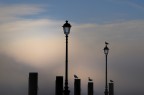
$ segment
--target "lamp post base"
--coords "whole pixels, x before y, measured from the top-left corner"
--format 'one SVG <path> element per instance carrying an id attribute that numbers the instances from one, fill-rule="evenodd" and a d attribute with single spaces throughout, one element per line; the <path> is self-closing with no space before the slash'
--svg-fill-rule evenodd
<path id="1" fill-rule="evenodd" d="M 64 90 L 64 95 L 69 95 L 70 93 L 70 91 L 68 90 Z"/>
<path id="2" fill-rule="evenodd" d="M 108 95 L 108 89 L 105 89 L 105 93 L 104 91 L 105 95 Z"/>

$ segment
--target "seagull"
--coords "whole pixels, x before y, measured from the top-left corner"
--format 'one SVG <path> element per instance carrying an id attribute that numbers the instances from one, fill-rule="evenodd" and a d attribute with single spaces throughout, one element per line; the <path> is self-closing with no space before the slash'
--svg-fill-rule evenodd
<path id="1" fill-rule="evenodd" d="M 113 82 L 113 80 L 110 80 L 110 82 Z"/>
<path id="2" fill-rule="evenodd" d="M 93 81 L 92 78 L 91 80 L 89 76 L 88 79 L 89 81 Z"/>
<path id="3" fill-rule="evenodd" d="M 73 77 L 77 79 L 79 77 L 77 75 L 73 75 L 75 76 Z"/>
<path id="4" fill-rule="evenodd" d="M 105 44 L 108 45 L 109 43 L 105 41 Z"/>

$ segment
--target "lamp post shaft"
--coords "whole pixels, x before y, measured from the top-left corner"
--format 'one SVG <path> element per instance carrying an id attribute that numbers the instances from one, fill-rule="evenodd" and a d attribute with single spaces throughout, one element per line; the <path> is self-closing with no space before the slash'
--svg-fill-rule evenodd
<path id="1" fill-rule="evenodd" d="M 65 74 L 65 84 L 68 85 L 68 35 L 66 35 L 66 57 L 65 64 L 66 66 L 65 71 L 66 69 Z"/>
<path id="2" fill-rule="evenodd" d="M 107 80 L 107 55 L 109 54 L 106 54 L 106 74 L 105 79 L 106 77 L 105 82 L 105 95 L 108 95 L 108 91 Z"/>
<path id="3" fill-rule="evenodd" d="M 66 35 L 66 54 L 65 67 L 65 86 L 64 95 L 69 95 L 70 91 L 68 89 L 68 35 Z"/>

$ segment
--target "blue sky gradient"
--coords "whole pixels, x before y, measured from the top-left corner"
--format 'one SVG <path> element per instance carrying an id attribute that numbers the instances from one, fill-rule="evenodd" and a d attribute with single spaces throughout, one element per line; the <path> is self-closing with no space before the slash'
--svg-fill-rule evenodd
<path id="1" fill-rule="evenodd" d="M 11 1 L 3 1 L 2 5 L 3 4 L 39 4 L 43 6 L 44 5 L 46 11 L 40 16 L 45 16 L 54 19 L 67 19 L 65 18 L 78 22 L 83 23 L 87 23 L 91 22 L 96 23 L 104 23 L 118 21 L 133 20 L 137 20 L 144 19 L 144 8 L 143 1 L 127 0 L 100 0 L 94 1 L 96 0 L 84 1 L 80 1 L 82 0 L 76 1 L 72 1 L 62 0 L 61 3 L 54 1 L 49 0 L 47 1 L 34 1 L 36 0 L 24 1 L 15 0 Z"/>

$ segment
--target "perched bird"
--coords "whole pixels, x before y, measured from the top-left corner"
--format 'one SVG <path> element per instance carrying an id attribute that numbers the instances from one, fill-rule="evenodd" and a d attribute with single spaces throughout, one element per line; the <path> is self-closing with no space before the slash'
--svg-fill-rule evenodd
<path id="1" fill-rule="evenodd" d="M 105 41 L 105 44 L 108 45 L 109 43 Z"/>
<path id="2" fill-rule="evenodd" d="M 110 82 L 113 82 L 113 80 L 110 80 Z"/>
<path id="3" fill-rule="evenodd" d="M 88 79 L 89 81 L 93 81 L 92 78 L 91 80 L 89 76 Z"/>
<path id="4" fill-rule="evenodd" d="M 77 79 L 79 77 L 77 75 L 73 75 L 75 76 L 73 77 Z"/>

